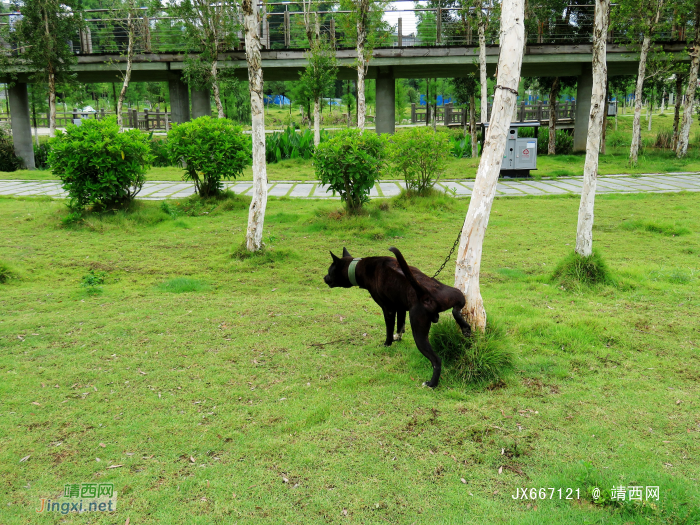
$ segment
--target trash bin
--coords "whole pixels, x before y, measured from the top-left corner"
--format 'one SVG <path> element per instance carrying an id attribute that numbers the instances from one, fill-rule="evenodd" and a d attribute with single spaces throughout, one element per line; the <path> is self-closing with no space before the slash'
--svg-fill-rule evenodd
<path id="1" fill-rule="evenodd" d="M 531 170 L 537 170 L 537 133 L 540 126 L 540 122 L 515 122 L 511 124 L 508 132 L 505 151 L 500 173 L 501 176 L 514 177 L 528 177 Z M 535 137 L 518 137 L 520 128 L 533 128 Z M 481 125 L 484 139 L 488 123 Z"/>

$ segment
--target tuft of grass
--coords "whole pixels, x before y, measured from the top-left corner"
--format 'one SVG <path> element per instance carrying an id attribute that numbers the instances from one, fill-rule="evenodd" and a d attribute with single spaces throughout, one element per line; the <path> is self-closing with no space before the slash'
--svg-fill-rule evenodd
<path id="1" fill-rule="evenodd" d="M 11 279 L 15 277 L 15 273 L 13 269 L 7 264 L 0 260 L 0 284 L 5 284 Z"/>
<path id="2" fill-rule="evenodd" d="M 615 281 L 612 274 L 602 256 L 597 250 L 594 250 L 592 255 L 588 257 L 584 257 L 574 252 L 566 256 L 555 268 L 551 276 L 551 281 L 558 282 L 562 284 L 565 288 L 569 288 L 579 286 L 591 286 L 599 284 L 613 284 Z"/>
<path id="3" fill-rule="evenodd" d="M 514 357 L 505 340 L 505 332 L 496 324 L 489 322 L 485 333 L 474 333 L 469 337 L 465 337 L 451 316 L 432 327 L 430 334 L 430 341 L 433 348 L 443 361 L 443 368 L 448 379 L 453 378 L 460 382 L 474 384 L 483 384 L 497 381 L 504 377 L 506 373 L 512 370 Z"/>
<path id="4" fill-rule="evenodd" d="M 185 277 L 181 277 L 177 278 L 171 279 L 160 284 L 156 287 L 161 291 L 171 293 L 183 293 L 204 291 L 208 289 L 209 285 L 201 281 Z"/>
<path id="5" fill-rule="evenodd" d="M 279 262 L 287 261 L 291 259 L 296 259 L 299 255 L 293 250 L 282 248 L 274 248 L 268 247 L 264 242 L 262 249 L 255 252 L 251 252 L 247 250 L 245 240 L 239 245 L 234 247 L 231 253 L 231 257 L 239 261 L 247 261 L 261 265 L 272 264 Z"/>
<path id="6" fill-rule="evenodd" d="M 647 220 L 632 220 L 622 222 L 622 228 L 631 231 L 644 231 L 652 233 L 656 233 L 669 236 L 678 236 L 687 235 L 691 233 L 689 229 L 676 223 L 651 221 Z"/>

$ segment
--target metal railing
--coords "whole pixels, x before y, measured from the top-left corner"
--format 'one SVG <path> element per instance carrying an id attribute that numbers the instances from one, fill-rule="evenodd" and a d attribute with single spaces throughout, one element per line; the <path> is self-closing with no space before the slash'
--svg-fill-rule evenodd
<path id="1" fill-rule="evenodd" d="M 428 114 L 438 122 L 450 127 L 462 127 L 468 123 L 467 107 L 457 108 L 451 103 L 428 109 L 412 102 L 411 107 L 411 124 L 425 123 Z M 523 102 L 515 107 L 512 122 L 539 122 L 543 124 L 549 121 L 551 106 L 541 102 L 534 104 L 528 104 Z M 556 124 L 570 124 L 575 120 L 576 106 L 576 101 L 568 101 L 556 104 Z M 488 106 L 488 117 L 490 118 L 492 106 Z"/>
<path id="2" fill-rule="evenodd" d="M 371 33 L 376 48 L 425 46 L 477 46 L 476 12 L 472 9 L 414 7 L 413 1 L 410 8 L 396 7 L 383 12 L 382 21 Z M 528 44 L 584 44 L 591 43 L 594 5 L 571 6 L 560 12 L 551 12 L 546 19 L 526 15 L 526 39 Z M 85 29 L 77 33 L 71 44 L 76 54 L 122 54 L 126 52 L 128 37 L 126 19 L 110 16 L 115 12 L 105 9 L 83 11 Z M 135 46 L 137 53 L 178 53 L 192 51 L 185 34 L 185 24 L 167 11 L 149 12 L 144 7 L 137 21 L 137 35 Z M 299 10 L 299 4 L 270 2 L 262 6 L 261 41 L 265 49 L 308 49 L 303 12 Z M 354 28 L 349 11 L 340 10 L 337 6 L 329 10 L 317 12 L 321 33 L 334 43 L 337 49 L 351 49 L 355 47 Z M 497 19 L 490 22 L 486 35 L 486 45 L 497 45 L 499 34 L 498 12 L 484 9 L 483 16 Z M 685 38 L 680 28 L 672 30 L 666 29 L 657 35 L 656 41 L 668 41 Z M 231 49 L 220 49 L 224 52 L 243 49 L 243 34 L 241 26 L 234 28 L 233 40 L 239 42 Z M 624 39 L 624 35 L 611 31 L 608 36 L 610 41 Z M 0 20 L 7 19 L 18 14 L 1 13 Z M 407 0 L 397 0 L 393 5 L 401 4 Z M 0 26 L 8 26 L 8 22 L 0 22 Z"/>

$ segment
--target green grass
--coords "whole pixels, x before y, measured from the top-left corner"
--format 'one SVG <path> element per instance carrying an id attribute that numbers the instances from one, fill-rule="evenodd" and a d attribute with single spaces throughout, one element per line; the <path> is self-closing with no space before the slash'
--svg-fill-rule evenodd
<path id="1" fill-rule="evenodd" d="M 157 287 L 160 291 L 172 293 L 180 293 L 197 292 L 206 290 L 210 287 L 205 283 L 199 280 L 183 277 L 171 279 L 159 284 Z"/>
<path id="2" fill-rule="evenodd" d="M 621 284 L 566 290 L 547 280 L 558 262 L 573 250 L 579 200 L 569 197 L 495 199 L 486 237 L 481 270 L 481 290 L 489 320 L 497 319 L 504 347 L 513 355 L 513 369 L 502 380 L 474 386 L 449 377 L 435 391 L 421 387 L 432 371 L 407 331 L 403 341 L 384 349 L 383 315 L 365 290 L 327 288 L 322 279 L 332 259 L 345 246 L 357 257 L 389 255 L 388 246 L 398 246 L 409 263 L 431 275 L 440 265 L 465 217 L 468 199 L 373 201 L 366 216 L 347 218 L 326 201 L 269 199 L 265 224 L 265 254 L 243 259 L 231 256 L 246 234 L 247 208 L 219 206 L 207 215 L 173 217 L 156 202 L 137 202 L 129 213 L 86 214 L 80 222 L 64 227 L 65 203 L 44 198 L 0 198 L 0 256 L 19 276 L 0 286 L 0 503 L 3 524 L 82 523 L 337 523 L 604 524 L 697 523 L 700 505 L 698 445 L 700 274 L 700 194 L 677 194 L 601 195 L 597 197 L 594 243 Z M 54 516 L 36 513 L 40 498 L 60 497 L 66 483 L 113 482 L 120 497 L 115 515 Z M 591 504 L 588 490 L 620 485 L 660 486 L 662 499 L 655 506 Z M 511 496 L 521 487 L 579 488 L 582 500 L 515 501 Z M 634 219 L 683 225 L 690 233 L 676 237 L 620 227 Z M 210 286 L 195 293 L 166 293 L 158 286 L 184 277 Z M 100 295 L 87 295 L 80 283 L 90 270 L 107 273 Z M 451 262 L 441 276 L 451 284 Z"/>

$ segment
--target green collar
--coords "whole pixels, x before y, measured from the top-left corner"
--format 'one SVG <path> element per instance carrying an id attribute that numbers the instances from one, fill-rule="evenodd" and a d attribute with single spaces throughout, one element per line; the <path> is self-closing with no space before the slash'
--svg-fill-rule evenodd
<path id="1" fill-rule="evenodd" d="M 350 281 L 353 286 L 359 286 L 356 279 L 355 274 L 356 267 L 361 258 L 354 258 L 351 262 L 348 268 L 348 277 Z"/>

